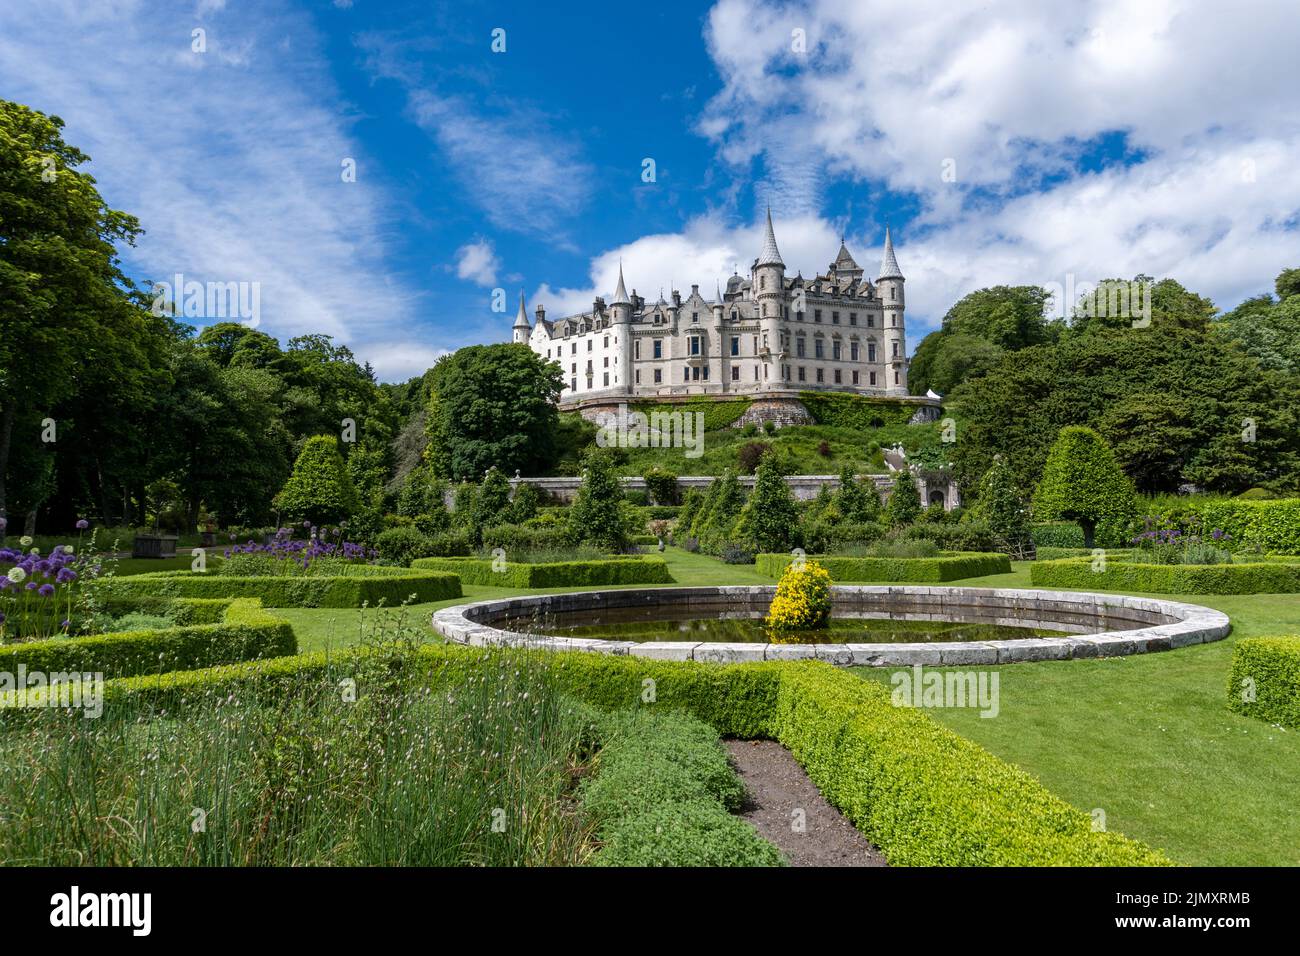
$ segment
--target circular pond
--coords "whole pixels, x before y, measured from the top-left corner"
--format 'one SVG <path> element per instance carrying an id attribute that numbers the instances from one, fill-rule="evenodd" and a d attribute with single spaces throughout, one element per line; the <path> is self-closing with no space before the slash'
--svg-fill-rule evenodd
<path id="1" fill-rule="evenodd" d="M 580 650 L 668 659 L 728 662 L 773 659 L 818 658 L 845 665 L 986 664 L 1121 655 L 1163 650 L 1220 639 L 1231 630 L 1227 615 L 1196 605 L 1111 594 L 924 586 L 840 586 L 832 587 L 832 626 L 826 631 L 785 633 L 776 641 L 762 624 L 776 587 L 643 588 L 532 596 L 462 605 L 434 612 L 433 628 L 448 640 L 477 645 L 528 645 L 557 650 Z"/>

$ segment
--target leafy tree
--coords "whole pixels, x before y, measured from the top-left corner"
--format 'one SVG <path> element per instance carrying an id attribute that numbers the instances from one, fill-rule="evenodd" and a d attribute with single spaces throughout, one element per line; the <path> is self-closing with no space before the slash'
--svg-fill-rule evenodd
<path id="1" fill-rule="evenodd" d="M 346 469 L 337 441 L 332 435 L 318 435 L 307 440 L 294 465 L 292 474 L 277 497 L 277 504 L 288 518 L 299 520 L 307 520 L 317 525 L 337 523 L 350 517 L 360 508 L 360 501 Z"/>
<path id="2" fill-rule="evenodd" d="M 509 517 L 511 487 L 508 479 L 495 467 L 491 467 L 487 472 L 474 500 L 472 526 L 476 539 L 481 537 L 482 529 L 505 522 Z"/>
<path id="3" fill-rule="evenodd" d="M 592 449 L 585 458 L 583 464 L 583 478 L 569 515 L 569 524 L 574 539 L 591 544 L 605 551 L 620 552 L 627 548 L 629 533 L 623 508 L 623 490 L 610 453 L 603 449 Z"/>
<path id="4" fill-rule="evenodd" d="M 0 515 L 6 514 L 8 470 L 15 425 L 21 420 L 36 422 L 51 416 L 55 402 L 77 393 L 83 377 L 107 359 L 117 366 L 124 346 L 137 340 L 152 324 L 149 316 L 132 295 L 133 288 L 119 268 L 118 243 L 132 244 L 141 230 L 136 218 L 108 207 L 89 174 L 77 170 L 90 158 L 62 139 L 63 120 L 0 99 Z"/>
<path id="5" fill-rule="evenodd" d="M 1015 556 L 1024 556 L 1028 551 L 1031 539 L 1027 508 L 1016 490 L 1013 474 L 1001 455 L 995 455 L 991 466 L 981 481 L 979 498 L 972 512 L 974 517 L 986 521 L 992 534 L 997 538 L 1001 549 Z"/>
<path id="6" fill-rule="evenodd" d="M 914 476 L 906 470 L 895 475 L 894 487 L 888 499 L 885 510 L 885 515 L 891 525 L 898 526 L 909 524 L 917 519 L 922 509 L 919 491 Z"/>
<path id="7" fill-rule="evenodd" d="M 735 472 L 727 468 L 723 474 L 715 483 L 717 487 L 713 502 L 702 524 L 697 519 L 698 531 L 702 549 L 711 553 L 718 553 L 730 535 L 744 504 L 744 494 Z"/>
<path id="8" fill-rule="evenodd" d="M 509 509 L 509 521 L 514 524 L 520 524 L 537 516 L 543 501 L 543 495 L 541 491 L 536 485 L 526 482 L 521 482 L 515 490 Z"/>
<path id="9" fill-rule="evenodd" d="M 873 482 L 857 480 L 851 468 L 845 467 L 840 474 L 840 484 L 835 496 L 836 503 L 840 514 L 844 520 L 852 522 L 865 522 L 878 520 L 880 516 L 880 501 Z"/>
<path id="10" fill-rule="evenodd" d="M 1105 520 L 1121 521 L 1130 518 L 1135 510 L 1134 489 L 1103 437 L 1092 429 L 1080 425 L 1063 428 L 1051 450 L 1041 479 L 1034 494 L 1033 507 L 1035 517 L 1040 519 L 1077 521 L 1083 530 L 1085 547 L 1093 548 L 1097 524 Z"/>
<path id="11" fill-rule="evenodd" d="M 1283 270 L 1275 279 L 1275 290 L 1279 300 L 1284 302 L 1289 298 L 1296 295 L 1300 295 L 1300 268 L 1289 268 Z"/>
<path id="12" fill-rule="evenodd" d="M 494 465 L 508 474 L 518 470 L 531 476 L 549 470 L 556 457 L 557 400 L 563 387 L 560 367 L 539 357 L 526 345 L 513 343 L 468 347 L 440 360 L 433 370 L 433 394 L 428 417 L 434 463 L 440 473 L 460 480 L 475 478 Z"/>
<path id="13" fill-rule="evenodd" d="M 793 495 L 771 456 L 765 456 L 758 465 L 754 489 L 741 512 L 736 532 L 738 537 L 761 552 L 785 552 L 795 545 L 799 529 L 799 514 Z"/>

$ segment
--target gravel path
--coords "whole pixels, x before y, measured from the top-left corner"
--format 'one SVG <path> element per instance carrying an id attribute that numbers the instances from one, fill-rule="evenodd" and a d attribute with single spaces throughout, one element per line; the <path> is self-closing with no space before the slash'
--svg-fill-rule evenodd
<path id="1" fill-rule="evenodd" d="M 841 813 L 827 802 L 786 748 L 776 742 L 730 740 L 725 743 L 737 771 L 750 793 L 750 799 L 739 815 L 750 822 L 764 838 L 775 844 L 792 866 L 887 866 L 885 859 Z"/>

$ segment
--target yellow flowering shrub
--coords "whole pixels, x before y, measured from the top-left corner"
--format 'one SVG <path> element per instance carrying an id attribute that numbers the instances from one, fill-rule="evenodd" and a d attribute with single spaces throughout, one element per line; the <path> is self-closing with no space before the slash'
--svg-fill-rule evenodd
<path id="1" fill-rule="evenodd" d="M 831 578 L 827 570 L 815 562 L 809 561 L 788 566 L 781 575 L 765 624 L 773 632 L 772 639 L 780 643 L 780 632 L 828 628 L 831 610 L 830 597 Z"/>

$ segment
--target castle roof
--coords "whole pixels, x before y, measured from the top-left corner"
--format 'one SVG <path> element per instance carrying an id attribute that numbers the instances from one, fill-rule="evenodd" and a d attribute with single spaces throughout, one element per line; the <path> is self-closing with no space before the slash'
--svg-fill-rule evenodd
<path id="1" fill-rule="evenodd" d="M 627 294 L 624 281 L 622 267 L 620 261 L 618 283 L 611 304 L 630 304 L 630 300 Z"/>
<path id="2" fill-rule="evenodd" d="M 785 267 L 775 240 L 770 208 L 769 206 L 767 211 L 765 236 L 762 249 L 756 262 L 756 266 L 771 265 L 779 265 Z"/>
<path id="3" fill-rule="evenodd" d="M 887 227 L 881 268 L 878 279 L 904 279 L 896 259 L 889 228 Z"/>
<path id="4" fill-rule="evenodd" d="M 521 289 L 519 307 L 516 318 L 512 327 L 514 329 L 524 329 L 526 330 L 531 328 L 526 312 L 525 299 L 523 291 Z"/>
<path id="5" fill-rule="evenodd" d="M 840 250 L 833 264 L 834 271 L 842 273 L 845 272 L 862 271 L 849 252 L 843 239 L 842 240 Z"/>

